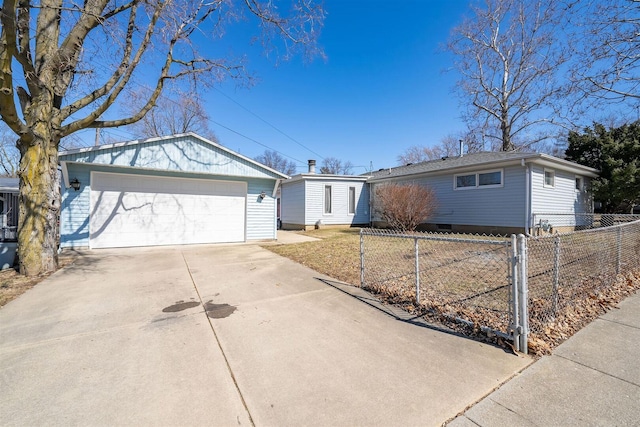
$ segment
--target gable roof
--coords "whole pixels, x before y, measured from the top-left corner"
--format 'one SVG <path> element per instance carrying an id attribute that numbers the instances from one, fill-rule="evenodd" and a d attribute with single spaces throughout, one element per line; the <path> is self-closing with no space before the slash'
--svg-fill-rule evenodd
<path id="1" fill-rule="evenodd" d="M 191 132 L 187 133 L 129 141 L 84 148 L 74 149 L 60 152 L 59 157 L 60 162 L 92 163 L 96 164 L 157 170 L 167 170 L 183 172 L 208 173 L 222 175 L 238 175 L 264 178 L 281 179 L 288 178 L 288 176 L 265 165 Z"/>
<path id="2" fill-rule="evenodd" d="M 520 164 L 534 163 L 569 171 L 591 177 L 597 177 L 598 170 L 552 156 L 540 153 L 504 152 L 480 152 L 467 154 L 463 156 L 449 157 L 391 168 L 382 169 L 368 174 L 371 182 L 399 177 L 428 174 L 461 172 L 468 170 L 481 168 L 485 169 Z"/>

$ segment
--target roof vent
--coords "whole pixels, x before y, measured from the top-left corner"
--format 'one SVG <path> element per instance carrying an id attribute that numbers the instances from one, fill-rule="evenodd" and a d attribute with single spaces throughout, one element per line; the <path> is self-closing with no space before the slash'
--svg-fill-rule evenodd
<path id="1" fill-rule="evenodd" d="M 308 173 L 311 174 L 315 174 L 316 172 L 316 160 L 308 160 Z"/>
<path id="2" fill-rule="evenodd" d="M 449 156 L 443 156 L 442 159 L 443 161 L 449 158 L 447 157 Z"/>

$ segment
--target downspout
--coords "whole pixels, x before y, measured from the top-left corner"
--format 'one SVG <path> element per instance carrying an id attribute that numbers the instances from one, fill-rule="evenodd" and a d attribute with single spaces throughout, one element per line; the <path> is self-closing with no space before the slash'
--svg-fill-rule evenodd
<path id="1" fill-rule="evenodd" d="M 277 194 L 277 192 L 278 188 L 283 180 L 281 179 L 276 179 L 272 193 L 272 198 L 276 198 Z"/>
<path id="2" fill-rule="evenodd" d="M 281 220 L 281 218 L 279 218 L 278 212 L 278 206 L 277 191 L 283 180 L 281 179 L 276 179 L 273 190 L 272 191 L 272 198 L 275 199 L 274 208 L 275 225 L 274 232 L 274 240 L 277 240 L 277 235 L 280 224 L 279 223 L 279 219 Z"/>
<path id="3" fill-rule="evenodd" d="M 525 225 L 525 230 L 524 234 L 528 237 L 533 237 L 530 235 L 531 207 L 531 169 L 524 159 L 522 159 L 521 163 L 524 168 L 525 166 L 525 213 L 524 211 L 525 219 L 524 223 Z"/>
<path id="4" fill-rule="evenodd" d="M 372 224 L 373 215 L 372 217 L 373 206 L 373 202 L 372 197 L 373 193 L 372 189 L 373 187 L 371 183 L 365 183 L 368 185 L 369 195 L 369 227 L 373 228 L 373 222 Z"/>

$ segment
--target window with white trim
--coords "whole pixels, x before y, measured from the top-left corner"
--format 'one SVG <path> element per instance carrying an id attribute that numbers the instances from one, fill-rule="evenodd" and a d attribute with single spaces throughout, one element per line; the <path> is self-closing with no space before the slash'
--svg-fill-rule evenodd
<path id="1" fill-rule="evenodd" d="M 551 188 L 555 187 L 555 171 L 550 169 L 544 169 L 544 187 L 547 187 Z"/>
<path id="2" fill-rule="evenodd" d="M 331 214 L 332 212 L 332 188 L 329 184 L 324 187 L 324 214 Z"/>
<path id="3" fill-rule="evenodd" d="M 356 188 L 354 187 L 349 187 L 348 196 L 348 214 L 353 215 L 355 214 L 356 206 Z"/>
<path id="4" fill-rule="evenodd" d="M 476 174 L 470 174 L 468 175 L 457 175 L 456 178 L 456 188 L 467 188 L 476 187 Z"/>
<path id="5" fill-rule="evenodd" d="M 494 170 L 479 172 L 454 175 L 454 189 L 458 190 L 478 188 L 482 188 L 503 187 L 503 169 L 498 170 Z"/>
<path id="6" fill-rule="evenodd" d="M 575 178 L 575 188 L 576 192 L 580 192 L 583 191 L 584 185 L 583 177 L 577 176 Z"/>

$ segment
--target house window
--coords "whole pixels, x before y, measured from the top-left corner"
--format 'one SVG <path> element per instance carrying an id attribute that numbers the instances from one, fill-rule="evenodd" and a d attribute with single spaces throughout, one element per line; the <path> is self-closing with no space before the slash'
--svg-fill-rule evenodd
<path id="1" fill-rule="evenodd" d="M 454 175 L 454 189 L 465 189 L 482 188 L 501 187 L 503 184 L 503 170 L 492 170 L 494 171 L 479 172 L 471 174 Z"/>
<path id="2" fill-rule="evenodd" d="M 544 187 L 551 187 L 551 188 L 555 186 L 555 170 L 545 169 L 544 172 Z"/>
<path id="3" fill-rule="evenodd" d="M 583 178 L 578 176 L 576 176 L 575 179 L 575 189 L 577 192 L 581 192 L 583 189 Z"/>
<path id="4" fill-rule="evenodd" d="M 471 174 L 469 175 L 460 175 L 456 176 L 456 188 L 476 187 L 476 176 L 475 174 Z"/>
<path id="5" fill-rule="evenodd" d="M 501 171 L 492 171 L 494 172 L 482 173 L 478 173 L 479 179 L 479 186 L 483 186 L 500 185 L 502 184 L 502 175 Z"/>
<path id="6" fill-rule="evenodd" d="M 332 186 L 328 185 L 324 187 L 324 213 L 327 214 L 331 214 L 332 212 Z"/>
<path id="7" fill-rule="evenodd" d="M 348 204 L 348 213 L 353 215 L 354 213 L 355 215 L 356 201 L 356 188 L 354 187 L 349 187 L 349 191 L 348 196 L 349 197 Z"/>

